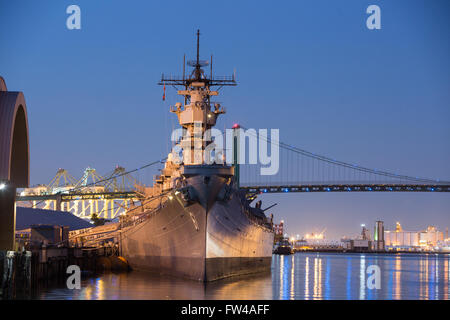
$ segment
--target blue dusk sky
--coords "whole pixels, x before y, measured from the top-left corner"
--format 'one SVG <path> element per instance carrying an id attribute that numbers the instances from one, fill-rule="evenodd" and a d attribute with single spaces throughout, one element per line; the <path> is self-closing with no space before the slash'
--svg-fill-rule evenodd
<path id="1" fill-rule="evenodd" d="M 165 156 L 169 150 L 169 133 L 177 124 L 175 115 L 169 113 L 169 106 L 180 100 L 171 87 L 166 88 L 167 101 L 162 101 L 162 88 L 156 85 L 162 73 L 181 74 L 183 53 L 193 59 L 195 52 L 195 30 L 201 29 L 201 54 L 206 60 L 213 53 L 215 74 L 226 75 L 236 70 L 239 86 L 222 90 L 219 101 L 228 109 L 217 125 L 221 130 L 237 122 L 251 128 L 280 128 L 280 140 L 313 152 L 344 161 L 408 175 L 450 180 L 450 2 L 446 0 L 406 0 L 384 1 L 375 0 L 243 1 L 187 1 L 40 0 L 26 1 L 0 0 L 0 75 L 4 77 L 9 90 L 23 91 L 27 102 L 31 149 L 31 185 L 48 183 L 59 168 L 65 168 L 78 179 L 86 166 L 94 167 L 101 174 L 111 171 L 117 164 L 132 169 Z M 276 202 L 280 204 L 272 210 L 276 220 L 285 219 L 287 232 L 294 235 L 326 229 L 327 239 L 358 234 L 362 222 L 372 228 L 375 220 L 384 220 L 388 230 L 394 228 L 395 221 L 400 221 L 406 230 L 417 230 L 436 224 L 442 231 L 450 225 L 450 194 L 410 193 L 319 193 L 315 194 L 276 194 L 263 196 L 264 207 Z M 71 3 L 81 7 L 81 30 L 68 30 L 66 9 Z M 368 30 L 366 9 L 371 3 L 381 7 L 381 30 Z"/>

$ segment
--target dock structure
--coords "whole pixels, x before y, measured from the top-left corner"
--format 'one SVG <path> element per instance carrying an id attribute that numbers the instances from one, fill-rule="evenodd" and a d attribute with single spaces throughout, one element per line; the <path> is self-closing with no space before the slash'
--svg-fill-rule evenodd
<path id="1" fill-rule="evenodd" d="M 89 167 L 85 169 L 81 178 L 77 180 L 69 174 L 67 170 L 60 168 L 53 179 L 46 185 L 39 185 L 31 188 L 27 188 L 17 195 L 16 201 L 19 206 L 66 212 L 71 213 L 80 218 L 88 218 L 94 214 L 105 219 L 113 219 L 121 215 L 125 214 L 129 207 L 141 201 L 145 187 L 138 182 L 132 175 L 126 172 L 125 168 L 118 166 L 113 171 L 103 176 L 99 175 L 95 169 Z"/>
<path id="2" fill-rule="evenodd" d="M 68 266 L 73 265 L 77 265 L 84 274 L 96 274 L 111 271 L 128 271 L 128 266 L 125 260 L 117 256 L 118 251 L 113 247 L 88 247 L 78 248 L 65 246 L 61 247 L 51 245 L 24 251 L 0 251 L 0 299 L 30 298 L 35 291 L 40 287 L 46 286 L 50 284 L 61 284 L 65 283 L 69 274 L 67 274 Z"/>

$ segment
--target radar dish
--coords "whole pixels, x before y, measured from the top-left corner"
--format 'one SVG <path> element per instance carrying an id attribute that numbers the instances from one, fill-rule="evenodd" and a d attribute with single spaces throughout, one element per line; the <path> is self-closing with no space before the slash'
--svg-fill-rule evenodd
<path id="1" fill-rule="evenodd" d="M 197 63 L 197 61 L 195 60 L 188 60 L 187 63 L 187 65 L 194 67 L 196 67 Z M 206 66 L 209 65 L 209 61 L 207 60 L 200 60 L 199 63 L 200 67 Z"/>

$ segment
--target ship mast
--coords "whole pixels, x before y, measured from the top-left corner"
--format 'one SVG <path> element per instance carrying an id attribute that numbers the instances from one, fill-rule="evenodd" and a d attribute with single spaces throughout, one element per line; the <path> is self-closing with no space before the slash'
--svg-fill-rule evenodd
<path id="1" fill-rule="evenodd" d="M 230 76 L 225 76 L 213 77 L 211 73 L 208 78 L 204 73 L 201 67 L 209 65 L 209 61 L 205 60 L 204 61 L 200 60 L 200 56 L 199 52 L 200 48 L 200 32 L 201 31 L 197 30 L 197 44 L 196 61 L 188 60 L 187 62 L 183 61 L 183 70 L 186 63 L 189 66 L 194 67 L 192 74 L 186 78 L 183 72 L 183 77 L 177 76 L 168 76 L 163 73 L 161 79 L 158 83 L 158 85 L 164 85 L 164 83 L 168 85 L 172 85 L 176 87 L 181 86 L 188 88 L 192 82 L 197 81 L 203 82 L 210 87 L 219 86 L 217 87 L 230 86 L 235 86 L 237 85 L 234 74 Z"/>
<path id="2" fill-rule="evenodd" d="M 205 131 L 215 126 L 217 119 L 219 115 L 225 113 L 225 109 L 218 103 L 211 103 L 211 96 L 218 96 L 218 90 L 212 90 L 213 87 L 236 86 L 237 84 L 234 76 L 213 77 L 211 68 L 211 73 L 208 77 L 202 68 L 208 65 L 210 61 L 204 60 L 200 60 L 200 31 L 197 29 L 197 51 L 196 60 L 187 60 L 187 65 L 194 68 L 190 75 L 186 78 L 184 73 L 185 67 L 185 59 L 183 59 L 183 77 L 175 77 L 162 75 L 161 80 L 158 84 L 163 85 L 167 84 L 175 87 L 180 86 L 184 87 L 184 90 L 177 90 L 177 94 L 184 96 L 184 105 L 179 102 L 169 108 L 171 112 L 177 114 L 180 125 L 185 129 L 187 133 L 180 142 L 180 145 L 183 149 L 183 161 L 184 165 L 198 165 L 205 164 L 203 152 L 198 152 L 203 150 L 210 144 L 204 140 Z M 211 67 L 212 65 L 212 56 L 211 58 Z"/>
<path id="3" fill-rule="evenodd" d="M 199 55 L 199 44 L 200 32 L 201 31 L 197 30 L 197 61 L 195 69 L 196 75 L 197 80 L 200 80 L 201 73 Z"/>

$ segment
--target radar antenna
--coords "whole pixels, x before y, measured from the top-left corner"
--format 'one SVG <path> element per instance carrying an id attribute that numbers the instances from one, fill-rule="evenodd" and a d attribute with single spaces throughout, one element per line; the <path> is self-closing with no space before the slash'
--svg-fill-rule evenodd
<path id="1" fill-rule="evenodd" d="M 183 86 L 187 89 L 193 82 L 203 82 L 207 87 L 220 86 L 235 86 L 237 85 L 234 72 L 232 76 L 223 76 L 213 77 L 212 72 L 212 55 L 211 58 L 211 63 L 207 60 L 200 60 L 200 30 L 197 30 L 197 51 L 196 60 L 188 60 L 186 64 L 184 57 L 183 59 L 183 77 L 175 76 L 167 76 L 163 74 L 159 83 L 159 85 L 164 85 L 164 84 L 176 86 Z M 195 68 L 189 76 L 185 77 L 185 65 Z M 202 68 L 202 67 L 211 65 L 211 74 L 208 76 L 210 77 L 206 76 Z"/>

